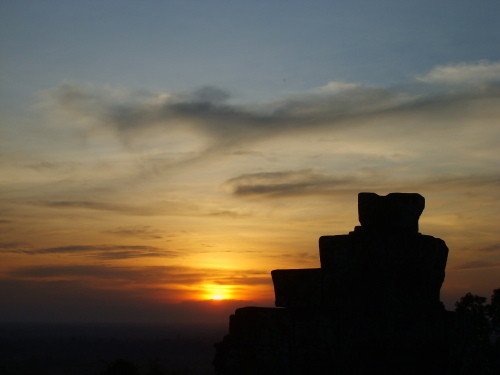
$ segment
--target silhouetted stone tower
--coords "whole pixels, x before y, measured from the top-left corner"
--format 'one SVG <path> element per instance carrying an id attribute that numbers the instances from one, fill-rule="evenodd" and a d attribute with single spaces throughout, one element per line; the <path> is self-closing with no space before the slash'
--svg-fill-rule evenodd
<path id="1" fill-rule="evenodd" d="M 373 193 L 360 193 L 358 197 L 359 225 L 347 235 L 321 236 L 319 242 L 321 269 L 275 270 L 271 272 L 275 291 L 277 308 L 245 307 L 237 310 L 230 318 L 229 334 L 217 346 L 214 364 L 217 375 L 250 374 L 399 374 L 452 374 L 457 361 L 456 344 L 452 342 L 454 313 L 446 311 L 440 300 L 440 289 L 444 280 L 448 249 L 444 240 L 418 233 L 418 220 L 425 207 L 425 200 L 420 194 L 393 193 L 383 197 Z"/>

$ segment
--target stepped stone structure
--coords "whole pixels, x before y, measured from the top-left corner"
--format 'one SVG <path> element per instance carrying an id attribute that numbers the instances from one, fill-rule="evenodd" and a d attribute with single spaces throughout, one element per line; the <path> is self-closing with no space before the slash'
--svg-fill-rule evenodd
<path id="1" fill-rule="evenodd" d="M 216 375 L 251 374 L 295 375 L 304 374 L 419 374 L 432 375 L 456 373 L 459 363 L 461 338 L 455 313 L 446 311 L 440 300 L 440 289 L 444 280 L 448 249 L 444 240 L 418 233 L 418 220 L 424 209 L 425 199 L 419 194 L 397 193 L 380 196 L 374 193 L 360 193 L 358 197 L 359 225 L 347 235 L 323 236 L 319 238 L 320 268 L 307 269 L 275 270 L 271 272 L 276 298 L 276 308 L 245 307 L 238 309 L 230 318 L 229 332 L 216 347 L 214 364 Z"/>

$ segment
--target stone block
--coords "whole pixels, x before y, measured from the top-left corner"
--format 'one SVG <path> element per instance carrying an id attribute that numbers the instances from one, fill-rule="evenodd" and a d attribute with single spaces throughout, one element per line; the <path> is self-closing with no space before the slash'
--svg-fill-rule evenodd
<path id="1" fill-rule="evenodd" d="M 419 194 L 415 193 L 392 193 L 385 196 L 379 196 L 379 194 L 362 192 L 358 196 L 358 213 L 361 226 L 375 229 L 396 228 L 418 232 L 418 220 L 425 207 L 425 198 Z"/>
<path id="2" fill-rule="evenodd" d="M 276 300 L 275 301 L 276 307 L 317 307 L 321 306 L 322 295 L 321 276 L 321 269 L 299 269 L 277 270 L 273 270 L 271 274 L 274 286 Z"/>

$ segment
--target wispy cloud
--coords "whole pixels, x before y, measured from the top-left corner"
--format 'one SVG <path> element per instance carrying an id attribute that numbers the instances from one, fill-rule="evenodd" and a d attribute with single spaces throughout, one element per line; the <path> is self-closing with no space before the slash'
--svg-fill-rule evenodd
<path id="1" fill-rule="evenodd" d="M 308 262 L 313 261 L 317 262 L 319 261 L 319 257 L 317 253 L 315 252 L 304 252 L 300 253 L 288 253 L 282 254 L 266 255 L 269 257 L 279 259 L 284 259 L 291 258 L 299 262 L 310 261 Z"/>
<path id="2" fill-rule="evenodd" d="M 455 266 L 450 269 L 455 270 L 463 270 L 474 269 L 495 268 L 500 267 L 500 262 L 477 261 L 471 261 L 469 262 L 463 263 Z"/>
<path id="3" fill-rule="evenodd" d="M 162 232 L 150 226 L 130 226 L 126 227 L 118 227 L 114 229 L 105 231 L 103 232 L 113 234 L 119 236 L 131 237 L 143 239 L 160 239 L 162 238 L 161 234 Z"/>
<path id="4" fill-rule="evenodd" d="M 471 85 L 495 83 L 500 83 L 500 62 L 481 61 L 475 64 L 452 64 L 444 66 L 439 66 L 433 69 L 429 72 L 423 75 L 418 76 L 417 80 L 427 83 L 448 84 L 464 84 Z"/>
<path id="5" fill-rule="evenodd" d="M 65 266 L 41 266 L 19 267 L 8 271 L 10 277 L 51 280 L 55 279 L 76 280 L 95 280 L 99 279 L 105 282 L 102 286 L 114 285 L 119 286 L 126 284 L 135 285 L 155 285 L 159 286 L 168 285 L 195 286 L 207 283 L 222 285 L 267 285 L 271 282 L 268 272 L 249 269 L 245 270 L 238 270 L 207 268 L 200 268 L 184 266 L 158 266 L 124 267 L 101 265 L 69 265 Z"/>
<path id="6" fill-rule="evenodd" d="M 4 243 L 0 243 L 0 251 L 11 252 L 23 252 L 33 248 L 32 247 L 31 245 L 25 242 L 2 242 Z"/>
<path id="7" fill-rule="evenodd" d="M 36 255 L 59 254 L 78 256 L 83 256 L 101 259 L 125 259 L 147 257 L 176 257 L 181 254 L 155 247 L 149 246 L 110 245 L 76 245 L 48 248 L 33 249 L 28 244 L 22 243 L 11 243 L 9 244 L 4 244 L 1 248 L 4 252 L 19 253 L 17 254 Z"/>
<path id="8" fill-rule="evenodd" d="M 500 243 L 496 243 L 480 248 L 479 251 L 484 252 L 492 253 L 493 252 L 500 252 Z"/>
<path id="9" fill-rule="evenodd" d="M 272 172 L 266 172 L 245 174 L 229 179 L 225 184 L 232 192 L 235 196 L 251 196 L 256 195 L 273 197 L 271 198 L 289 196 L 327 194 L 347 186 L 357 180 L 355 177 L 349 177 L 337 178 L 307 169 L 307 170 Z"/>
<path id="10" fill-rule="evenodd" d="M 71 161 L 60 161 L 56 162 L 52 161 L 39 161 L 35 162 L 29 162 L 20 165 L 23 167 L 37 171 L 42 172 L 49 171 L 53 171 L 63 173 L 67 173 L 72 171 L 78 167 L 79 163 Z"/>
<path id="11" fill-rule="evenodd" d="M 41 206 L 60 209 L 82 209 L 114 212 L 142 216 L 151 216 L 171 214 L 182 214 L 186 215 L 190 212 L 197 212 L 198 210 L 193 203 L 166 201 L 164 200 L 158 201 L 153 204 L 138 204 L 119 202 L 113 202 L 97 200 L 83 200 L 69 199 L 67 200 L 33 200 L 28 203 L 37 206 Z"/>
<path id="12" fill-rule="evenodd" d="M 357 194 L 360 188 L 380 189 L 384 190 L 391 189 L 401 189 L 406 190 L 410 187 L 417 190 L 425 188 L 427 190 L 444 190 L 452 188 L 467 188 L 491 186 L 496 188 L 500 183 L 500 174 L 486 175 L 469 175 L 431 176 L 420 177 L 410 181 L 391 176 L 390 178 L 382 172 L 372 171 L 363 171 L 342 176 L 324 173 L 310 169 L 303 170 L 250 173 L 234 177 L 226 181 L 223 185 L 233 194 L 238 197 L 250 197 L 255 196 L 273 198 L 296 196 L 344 194 Z"/>
<path id="13" fill-rule="evenodd" d="M 70 201 L 65 200 L 61 201 L 48 201 L 32 202 L 35 204 L 51 207 L 58 208 L 71 208 L 69 209 L 80 208 L 97 210 L 114 211 L 126 211 L 128 207 L 121 205 L 113 204 L 113 203 L 93 201 Z"/>
<path id="14" fill-rule="evenodd" d="M 440 67 L 416 78 L 416 82 L 439 83 L 444 88 L 435 87 L 430 91 L 412 83 L 405 86 L 381 88 L 351 83 L 331 82 L 322 88 L 306 93 L 259 105 L 232 104 L 230 94 L 216 87 L 206 87 L 188 94 L 170 93 L 157 93 L 145 91 L 130 92 L 68 83 L 63 84 L 53 91 L 50 103 L 53 109 L 70 116 L 75 123 L 85 122 L 85 128 L 92 132 L 101 129 L 107 129 L 126 142 L 132 142 L 133 137 L 153 131 L 159 134 L 174 134 L 179 132 L 203 139 L 197 152 L 205 155 L 281 135 L 328 129 L 332 130 L 355 126 L 362 126 L 369 120 L 391 116 L 411 116 L 418 112 L 420 116 L 445 117 L 456 112 L 462 113 L 470 103 L 485 99 L 498 101 L 500 94 L 498 83 L 500 63 L 482 63 Z M 458 82 L 470 82 L 467 90 L 451 90 L 446 86 Z M 423 123 L 419 127 L 421 131 L 434 125 Z"/>
<path id="15" fill-rule="evenodd" d="M 210 211 L 206 214 L 207 216 L 218 217 L 240 218 L 245 218 L 251 216 L 251 213 L 247 212 L 242 212 L 241 210 L 233 209 L 218 209 Z"/>

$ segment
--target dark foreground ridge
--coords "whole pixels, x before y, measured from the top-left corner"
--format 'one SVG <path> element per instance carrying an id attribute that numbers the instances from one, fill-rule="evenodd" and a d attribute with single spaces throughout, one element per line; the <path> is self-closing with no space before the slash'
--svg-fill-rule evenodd
<path id="1" fill-rule="evenodd" d="M 446 311 L 440 300 L 440 289 L 444 280 L 448 249 L 444 240 L 418 233 L 418 220 L 425 207 L 425 198 L 418 194 L 396 193 L 380 196 L 374 193 L 360 193 L 358 197 L 359 225 L 347 235 L 323 236 L 319 239 L 321 269 L 275 270 L 271 272 L 276 296 L 276 308 L 243 307 L 230 316 L 229 334 L 216 347 L 214 366 L 217 375 L 250 374 L 296 375 L 301 374 L 423 374 L 427 375 L 452 374 L 458 372 L 465 339 L 465 325 L 454 312 Z"/>

